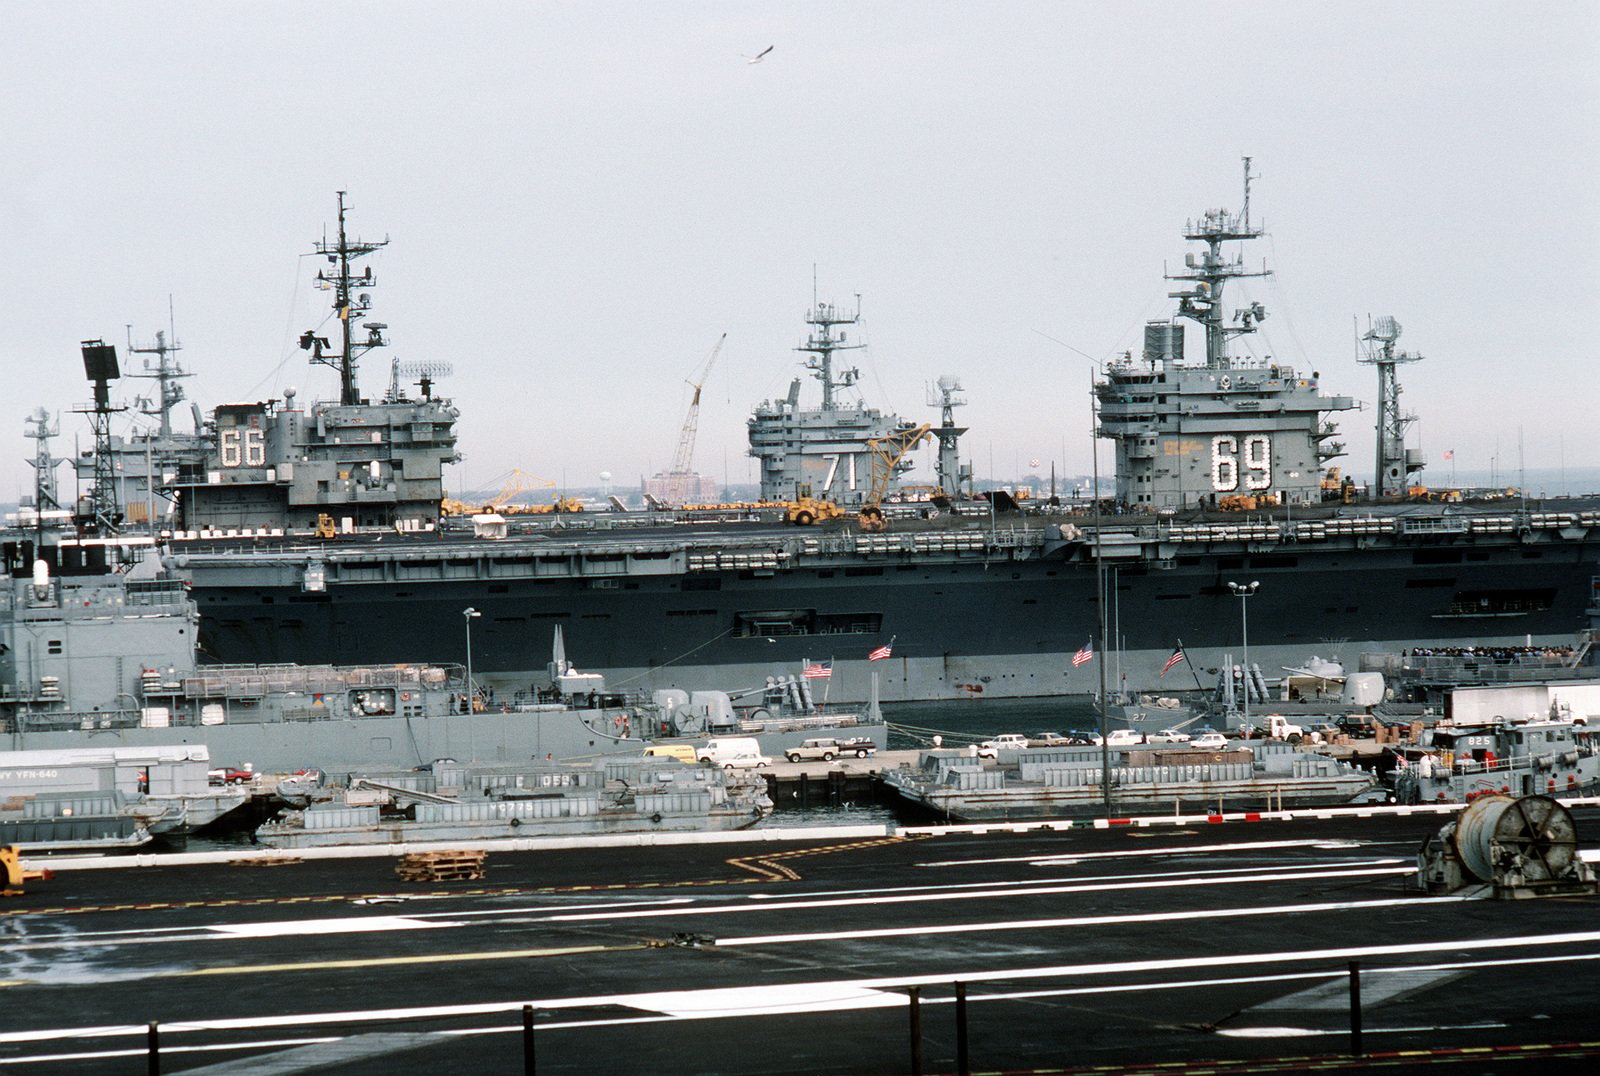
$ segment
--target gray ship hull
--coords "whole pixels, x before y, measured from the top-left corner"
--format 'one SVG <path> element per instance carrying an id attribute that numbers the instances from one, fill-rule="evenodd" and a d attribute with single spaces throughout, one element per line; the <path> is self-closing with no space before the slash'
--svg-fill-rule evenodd
<path id="1" fill-rule="evenodd" d="M 807 660 L 835 660 L 832 701 L 854 704 L 866 698 L 870 670 L 880 673 L 884 701 L 1057 696 L 1097 691 L 1100 671 L 1093 663 L 1073 668 L 1068 657 L 1098 632 L 1096 551 L 1085 541 L 1054 540 L 1036 524 L 1011 531 L 795 538 L 793 530 L 737 537 L 647 540 L 639 535 L 515 538 L 499 543 L 444 539 L 278 551 L 194 547 L 169 562 L 194 587 L 205 651 L 219 660 L 384 662 L 422 653 L 453 657 L 463 651 L 462 608 L 477 608 L 472 654 L 479 677 L 504 692 L 532 683 L 552 626 L 561 625 L 572 650 L 614 684 L 652 688 L 761 680 Z M 1583 626 L 1600 566 L 1600 529 L 1591 522 L 1482 535 L 1461 522 L 1446 532 L 1407 526 L 1391 515 L 1367 533 L 1295 540 L 1278 524 L 1259 524 L 1262 540 L 1226 536 L 1242 528 L 1222 524 L 1199 541 L 1162 526 L 1108 533 L 1105 550 L 1112 631 L 1121 639 L 1120 655 L 1105 671 L 1110 690 L 1168 693 L 1197 687 L 1186 667 L 1159 674 L 1178 641 L 1202 672 L 1243 654 L 1242 606 L 1225 585 L 1234 579 L 1260 582 L 1247 610 L 1250 661 L 1266 669 L 1301 665 L 1313 654 L 1354 666 L 1362 653 L 1416 646 L 1556 645 Z M 868 652 L 893 639 L 893 655 L 868 665 Z M 937 541 L 970 542 L 964 549 L 931 549 Z"/>

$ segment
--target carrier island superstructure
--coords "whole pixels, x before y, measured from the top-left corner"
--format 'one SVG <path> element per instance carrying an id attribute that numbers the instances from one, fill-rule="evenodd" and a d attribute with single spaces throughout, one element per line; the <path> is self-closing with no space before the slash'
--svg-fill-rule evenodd
<path id="1" fill-rule="evenodd" d="M 396 371 L 382 399 L 363 398 L 352 359 L 387 339 L 380 321 L 349 328 L 337 345 L 308 333 L 313 359 L 341 361 L 341 400 L 304 406 L 293 397 L 220 407 L 171 489 L 177 514 L 143 570 L 187 585 L 197 608 L 203 655 L 218 662 L 366 664 L 464 659 L 467 609 L 475 676 L 501 692 L 524 690 L 541 672 L 554 626 L 584 663 L 618 686 L 661 688 L 761 682 L 807 661 L 833 660 L 832 701 L 866 699 L 870 652 L 886 700 L 1075 694 L 1094 690 L 1097 668 L 1072 666 L 1069 656 L 1098 634 L 1102 591 L 1115 637 L 1118 685 L 1134 691 L 1176 685 L 1158 675 L 1178 640 L 1201 670 L 1240 650 L 1243 608 L 1228 583 L 1258 582 L 1248 601 L 1250 660 L 1268 669 L 1320 655 L 1353 665 L 1362 652 L 1426 646 L 1562 643 L 1583 626 L 1600 566 L 1600 507 L 1593 502 L 1341 503 L 1322 499 L 1323 466 L 1341 451 L 1328 417 L 1350 401 L 1318 394 L 1318 377 L 1268 358 L 1228 354 L 1266 312 L 1253 304 L 1224 308 L 1222 287 L 1247 273 L 1231 248 L 1261 234 L 1245 211 L 1206 213 L 1184 233 L 1202 247 L 1177 278 L 1175 319 L 1151 328 L 1145 353 L 1112 365 L 1096 388 L 1102 431 L 1116 443 L 1119 515 L 1073 510 L 918 512 L 868 534 L 847 519 L 807 528 L 787 526 L 772 513 L 738 521 L 620 512 L 522 518 L 503 538 L 439 523 L 442 467 L 454 459 L 456 408 L 433 393 L 425 368 L 413 397 Z M 823 408 L 801 408 L 798 389 L 758 410 L 750 425 L 751 447 L 773 496 L 792 497 L 801 485 L 851 504 L 850 460 L 869 439 L 910 423 L 836 398 L 847 377 L 831 367 L 853 313 L 818 304 L 804 353 L 824 390 Z M 341 326 L 368 316 L 370 276 L 351 267 L 372 245 L 347 238 L 342 218 L 337 240 L 318 245 Z M 960 481 L 953 380 L 942 393 L 941 468 L 953 486 Z M 1187 321 L 1203 327 L 1205 357 L 1183 355 L 1177 330 Z M 1228 497 L 1255 498 L 1253 511 L 1222 511 Z"/>

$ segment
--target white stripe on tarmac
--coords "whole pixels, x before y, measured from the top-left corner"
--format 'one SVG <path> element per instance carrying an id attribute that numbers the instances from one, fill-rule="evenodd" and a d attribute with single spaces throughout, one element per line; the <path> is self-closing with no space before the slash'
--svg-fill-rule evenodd
<path id="1" fill-rule="evenodd" d="M 1294 848 L 1362 847 L 1365 842 L 1304 839 L 1300 840 L 1288 840 L 1132 849 L 1096 852 L 1064 853 L 1057 855 L 1033 855 L 924 862 L 915 865 L 921 867 L 941 867 L 1014 863 L 1029 863 L 1048 864 L 1061 861 L 1075 862 L 1089 860 L 1158 856 L 1178 856 L 1204 853 Z"/>
<path id="2" fill-rule="evenodd" d="M 961 933 L 976 934 L 1014 930 L 1035 930 L 1071 927 L 1152 923 L 1179 920 L 1204 920 L 1246 916 L 1253 917 L 1372 909 L 1415 904 L 1414 896 L 1370 901 L 1311 903 L 1307 904 L 1089 916 L 990 922 L 763 935 L 716 939 L 716 947 L 758 946 L 806 941 L 811 942 Z M 1469 900 L 1465 897 L 1441 897 L 1434 900 Z"/>
<path id="3" fill-rule="evenodd" d="M 1176 871 L 1154 871 L 1135 874 L 1112 874 L 1075 877 L 1052 877 L 958 883 L 926 884 L 895 887 L 862 888 L 800 892 L 780 892 L 739 894 L 743 900 L 773 902 L 868 894 L 952 891 L 968 889 L 1016 887 L 1063 883 L 1086 883 L 1137 880 L 1150 880 L 1175 877 L 1192 878 L 1234 875 L 1260 871 L 1258 866 Z M 1374 857 L 1338 862 L 1337 867 L 1348 868 L 1416 863 L 1414 858 Z M 1284 864 L 1273 868 L 1281 872 L 1293 872 L 1331 869 L 1336 865 L 1330 861 L 1318 861 L 1302 864 Z"/>
<path id="4" fill-rule="evenodd" d="M 1126 892 L 1139 890 L 1333 878 L 1344 878 L 1415 873 L 1415 865 L 1347 870 L 1327 870 L 1315 872 L 1258 874 L 1219 878 L 1197 878 L 1186 876 L 1152 881 L 1112 884 L 1072 884 L 1005 890 L 990 889 L 940 893 L 921 893 L 847 899 L 801 900 L 778 903 L 748 904 L 610 913 L 600 912 L 543 916 L 537 921 L 568 922 L 656 917 L 669 915 L 692 916 L 735 914 L 753 911 L 786 911 L 798 908 L 814 909 L 936 901 L 967 900 L 1007 897 L 1093 892 Z"/>
<path id="5" fill-rule="evenodd" d="M 874 990 L 898 990 L 910 987 L 1034 979 L 1103 976 L 1225 966 L 1244 967 L 1290 962 L 1300 963 L 1565 945 L 1600 945 L 1600 930 L 1549 935 L 1456 939 L 1414 943 L 1249 953 L 1233 955 L 964 971 L 947 970 L 926 975 L 782 984 L 783 991 L 805 986 L 810 1000 Z M 637 1000 L 648 997 L 661 1004 L 666 995 L 654 992 L 508 1001 L 466 1005 L 413 1007 L 187 1021 L 161 1025 L 164 1032 L 222 1031 L 518 1013 L 525 1004 L 541 1010 L 615 1006 L 638 1008 Z M 0 1043 L 142 1035 L 148 1034 L 147 1024 L 41 1029 L 0 1033 Z M 754 985 L 742 989 L 748 1011 L 774 1016 L 780 1012 L 763 993 L 780 987 Z M 1511 966 L 1542 961 L 1595 959 L 1600 953 L 1504 961 Z M 693 997 L 676 997 L 673 1004 L 692 1008 Z M 1186 983 L 1155 983 L 1146 988 L 1178 987 Z"/>

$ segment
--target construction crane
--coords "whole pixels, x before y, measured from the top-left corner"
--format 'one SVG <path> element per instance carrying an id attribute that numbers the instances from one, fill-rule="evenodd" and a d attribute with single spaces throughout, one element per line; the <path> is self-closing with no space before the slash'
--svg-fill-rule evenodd
<path id="1" fill-rule="evenodd" d="M 905 455 L 931 436 L 931 425 L 924 423 L 917 426 L 908 426 L 867 441 L 871 457 L 870 486 L 858 514 L 862 531 L 883 531 L 886 525 L 881 506 L 889 484 Z"/>
<path id="2" fill-rule="evenodd" d="M 495 496 L 487 503 L 486 507 L 498 511 L 512 506 L 513 499 L 522 494 L 534 489 L 555 488 L 556 481 L 538 478 L 513 467 L 505 484 Z"/>
<path id="3" fill-rule="evenodd" d="M 681 507 L 688 499 L 688 487 L 691 474 L 690 470 L 697 431 L 699 409 L 702 389 L 726 339 L 725 331 L 716 343 L 699 371 L 697 380 L 687 382 L 693 390 L 691 400 L 671 466 L 668 470 L 665 501 L 671 507 Z"/>

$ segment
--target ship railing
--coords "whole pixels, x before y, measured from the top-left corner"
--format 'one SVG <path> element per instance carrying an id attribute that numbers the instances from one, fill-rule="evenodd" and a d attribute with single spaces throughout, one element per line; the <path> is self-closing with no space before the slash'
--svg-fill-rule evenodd
<path id="1" fill-rule="evenodd" d="M 1360 667 L 1366 671 L 1381 672 L 1387 677 L 1398 680 L 1425 680 L 1450 683 L 1509 682 L 1539 679 L 1578 679 L 1594 676 L 1594 669 L 1576 663 L 1580 652 L 1572 647 L 1526 653 L 1493 655 L 1403 655 L 1391 653 L 1362 654 Z"/>
<path id="2" fill-rule="evenodd" d="M 139 727 L 143 718 L 140 710 L 119 709 L 90 711 L 56 711 L 36 713 L 17 713 L 6 723 L 5 733 L 25 735 L 30 732 L 91 731 L 116 730 Z M 25 741 L 19 746 L 24 750 L 27 746 Z"/>
<path id="3" fill-rule="evenodd" d="M 325 693 L 355 688 L 416 686 L 445 688 L 464 681 L 464 671 L 457 665 L 335 666 L 329 665 L 305 666 L 285 665 L 229 665 L 207 666 L 181 679 L 181 691 L 188 697 L 260 698 L 267 694 L 292 692 Z"/>
<path id="4" fill-rule="evenodd" d="M 819 713 L 812 714 L 775 715 L 761 720 L 742 720 L 739 725 L 742 733 L 757 733 L 767 731 L 791 731 L 857 727 L 867 724 L 859 714 Z"/>

